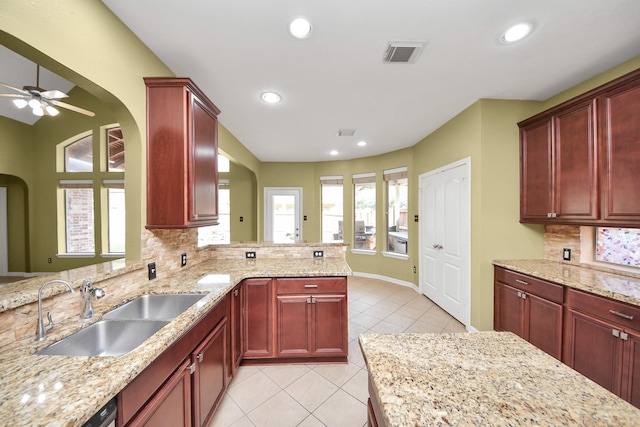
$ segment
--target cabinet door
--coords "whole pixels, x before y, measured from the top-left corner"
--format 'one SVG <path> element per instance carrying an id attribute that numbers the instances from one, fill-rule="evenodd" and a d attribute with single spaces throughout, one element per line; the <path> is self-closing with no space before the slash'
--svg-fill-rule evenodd
<path id="1" fill-rule="evenodd" d="M 640 334 L 636 332 L 628 332 L 628 337 L 625 346 L 623 372 L 623 380 L 621 397 L 628 401 L 633 405 L 640 408 Z"/>
<path id="2" fill-rule="evenodd" d="M 145 407 L 128 425 L 131 427 L 168 427 L 191 426 L 191 375 L 188 367 L 191 362 L 187 359 L 169 379 L 165 385 L 161 387 L 149 403 Z"/>
<path id="3" fill-rule="evenodd" d="M 560 360 L 562 356 L 562 322 L 563 306 L 531 294 L 526 294 L 526 303 L 525 307 L 526 315 L 526 339 L 532 344 L 556 358 Z"/>
<path id="4" fill-rule="evenodd" d="M 227 386 L 228 358 L 227 338 L 228 328 L 227 318 L 225 316 L 192 354 L 192 361 L 195 365 L 195 369 L 193 381 L 193 406 L 194 426 L 206 426 L 219 402 L 223 396 Z"/>
<path id="5" fill-rule="evenodd" d="M 218 215 L 217 206 L 218 177 L 217 162 L 217 119 L 208 113 L 198 98 L 192 94 L 192 106 L 191 110 L 193 115 L 192 132 L 192 144 L 191 149 L 192 165 L 190 178 L 192 190 L 189 194 L 191 198 L 190 220 L 194 222 L 205 221 L 209 224 L 217 224 Z"/>
<path id="6" fill-rule="evenodd" d="M 524 126 L 520 130 L 520 196 L 520 222 L 534 222 L 547 221 L 549 213 L 553 212 L 552 207 L 553 200 L 552 191 L 553 187 L 552 172 L 552 124 L 550 118 Z"/>
<path id="7" fill-rule="evenodd" d="M 311 328 L 311 312 L 313 308 L 312 301 L 313 297 L 309 295 L 278 295 L 276 299 L 277 303 L 277 316 L 278 356 L 288 357 L 297 356 L 310 356 L 313 352 L 313 334 Z"/>
<path id="8" fill-rule="evenodd" d="M 498 331 L 510 331 L 525 339 L 524 322 L 524 301 L 521 297 L 521 292 L 517 289 L 499 282 L 495 282 L 495 301 L 494 328 Z"/>
<path id="9" fill-rule="evenodd" d="M 273 313 L 273 304 L 272 283 L 272 279 L 248 279 L 243 281 L 244 287 L 244 349 L 243 347 L 244 358 L 260 358 L 271 357 L 274 355 L 273 346 L 273 332 L 274 328 Z"/>
<path id="10" fill-rule="evenodd" d="M 238 284 L 232 292 L 231 309 L 231 361 L 230 365 L 231 369 L 231 376 L 234 376 L 239 366 L 243 356 L 242 350 L 243 342 L 243 309 L 242 305 L 244 294 L 244 287 L 242 283 Z"/>
<path id="11" fill-rule="evenodd" d="M 313 341 L 315 344 L 314 353 L 319 356 L 325 356 L 329 355 L 336 356 L 346 355 L 348 346 L 348 311 L 346 295 L 317 295 L 313 297 L 312 326 L 312 331 L 314 335 Z"/>
<path id="12" fill-rule="evenodd" d="M 614 335 L 615 326 L 569 308 L 566 312 L 565 327 L 565 339 L 563 355 L 563 362 L 574 369 L 613 393 L 620 395 L 620 385 L 622 361 L 622 346 L 624 342 Z"/>
<path id="13" fill-rule="evenodd" d="M 640 186 L 638 182 L 640 159 L 640 120 L 638 120 L 638 111 L 640 111 L 640 80 L 636 79 L 630 83 L 610 91 L 599 98 L 601 141 L 601 171 L 603 202 L 602 207 L 604 220 L 614 222 L 636 228 L 640 222 Z"/>
<path id="14" fill-rule="evenodd" d="M 566 220 L 595 220 L 599 217 L 597 177 L 597 154 L 595 140 L 596 127 L 595 100 L 588 100 L 567 109 L 554 115 L 553 131 L 554 135 L 553 166 L 554 196 L 553 211 L 556 218 Z"/>

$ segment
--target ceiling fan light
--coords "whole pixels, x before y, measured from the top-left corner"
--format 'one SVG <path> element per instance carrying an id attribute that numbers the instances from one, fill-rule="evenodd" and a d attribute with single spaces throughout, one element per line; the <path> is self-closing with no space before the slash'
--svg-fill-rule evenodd
<path id="1" fill-rule="evenodd" d="M 60 113 L 59 112 L 56 108 L 47 105 L 45 108 L 48 115 L 52 116 L 56 116 Z"/>
<path id="2" fill-rule="evenodd" d="M 28 104 L 28 102 L 24 99 L 15 99 L 12 101 L 17 108 L 21 109 L 27 106 Z"/>
<path id="3" fill-rule="evenodd" d="M 28 103 L 28 104 L 31 108 L 35 110 L 37 108 L 41 108 L 40 103 L 40 101 L 36 99 L 31 99 Z"/>
<path id="4" fill-rule="evenodd" d="M 44 111 L 39 104 L 37 107 L 32 109 L 32 113 L 37 116 L 42 116 L 44 115 Z"/>

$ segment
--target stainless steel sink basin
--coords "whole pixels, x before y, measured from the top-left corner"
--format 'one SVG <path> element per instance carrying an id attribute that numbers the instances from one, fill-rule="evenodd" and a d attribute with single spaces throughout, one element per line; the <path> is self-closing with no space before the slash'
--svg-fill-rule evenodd
<path id="1" fill-rule="evenodd" d="M 161 295 L 145 295 L 137 298 L 105 314 L 102 319 L 115 320 L 135 320 L 139 319 L 152 320 L 172 320 L 205 296 L 202 294 L 165 294 Z"/>
<path id="2" fill-rule="evenodd" d="M 102 320 L 66 338 L 36 352 L 39 355 L 91 356 L 117 356 L 130 352 L 158 331 L 169 322 L 160 320 L 137 320 L 133 321 L 111 320 Z"/>

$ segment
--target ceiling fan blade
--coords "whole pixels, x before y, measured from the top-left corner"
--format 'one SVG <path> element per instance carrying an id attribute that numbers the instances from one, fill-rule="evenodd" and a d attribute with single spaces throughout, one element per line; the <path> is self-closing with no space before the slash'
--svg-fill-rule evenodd
<path id="1" fill-rule="evenodd" d="M 22 89 L 17 88 L 13 86 L 3 83 L 0 82 L 0 86 L 3 86 L 10 89 L 23 94 L 28 95 L 30 93 Z"/>
<path id="2" fill-rule="evenodd" d="M 46 101 L 51 104 L 55 106 L 57 106 L 73 111 L 92 117 L 94 117 L 95 113 L 63 102 L 57 100 L 51 99 L 47 99 Z"/>
<path id="3" fill-rule="evenodd" d="M 20 94 L 0 94 L 0 97 L 17 98 L 25 99 L 29 99 L 31 97 Z"/>
<path id="4" fill-rule="evenodd" d="M 68 95 L 58 90 L 48 90 L 46 91 L 40 92 L 40 95 L 45 98 L 52 100 L 54 100 L 68 97 Z"/>

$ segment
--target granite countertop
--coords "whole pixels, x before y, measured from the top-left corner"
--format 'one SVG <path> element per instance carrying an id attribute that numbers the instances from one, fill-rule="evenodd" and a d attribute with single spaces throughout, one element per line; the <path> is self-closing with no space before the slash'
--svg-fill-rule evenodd
<path id="1" fill-rule="evenodd" d="M 512 333 L 506 332 L 484 332 L 473 334 L 361 334 L 359 340 L 369 373 L 370 389 L 379 403 L 384 419 L 377 422 L 388 427 L 405 427 L 440 425 L 534 425 L 637 426 L 640 420 L 640 409 L 636 408 Z"/>
<path id="2" fill-rule="evenodd" d="M 117 394 L 231 290 L 242 279 L 254 277 L 283 277 L 348 276 L 353 274 L 343 258 L 324 258 L 320 260 L 308 259 L 212 260 L 195 265 L 169 278 L 151 281 L 140 288 L 138 295 L 149 293 L 202 293 L 206 296 L 163 328 L 133 351 L 122 356 L 102 357 L 38 356 L 33 352 L 54 342 L 50 339 L 42 343 L 35 343 L 31 337 L 4 347 L 0 350 L 0 368 L 3 386 L 0 390 L 0 424 L 39 426 L 80 426 Z M 62 324 L 55 327 L 59 330 L 64 330 L 66 335 L 75 332 Z M 102 313 L 97 313 L 92 321 L 101 319 Z M 208 280 L 200 280 L 209 275 Z"/>
<path id="3" fill-rule="evenodd" d="M 525 274 L 587 292 L 630 304 L 640 306 L 640 278 L 606 272 L 591 268 L 576 266 L 558 262 L 543 260 L 495 260 L 493 264 L 513 271 Z"/>

